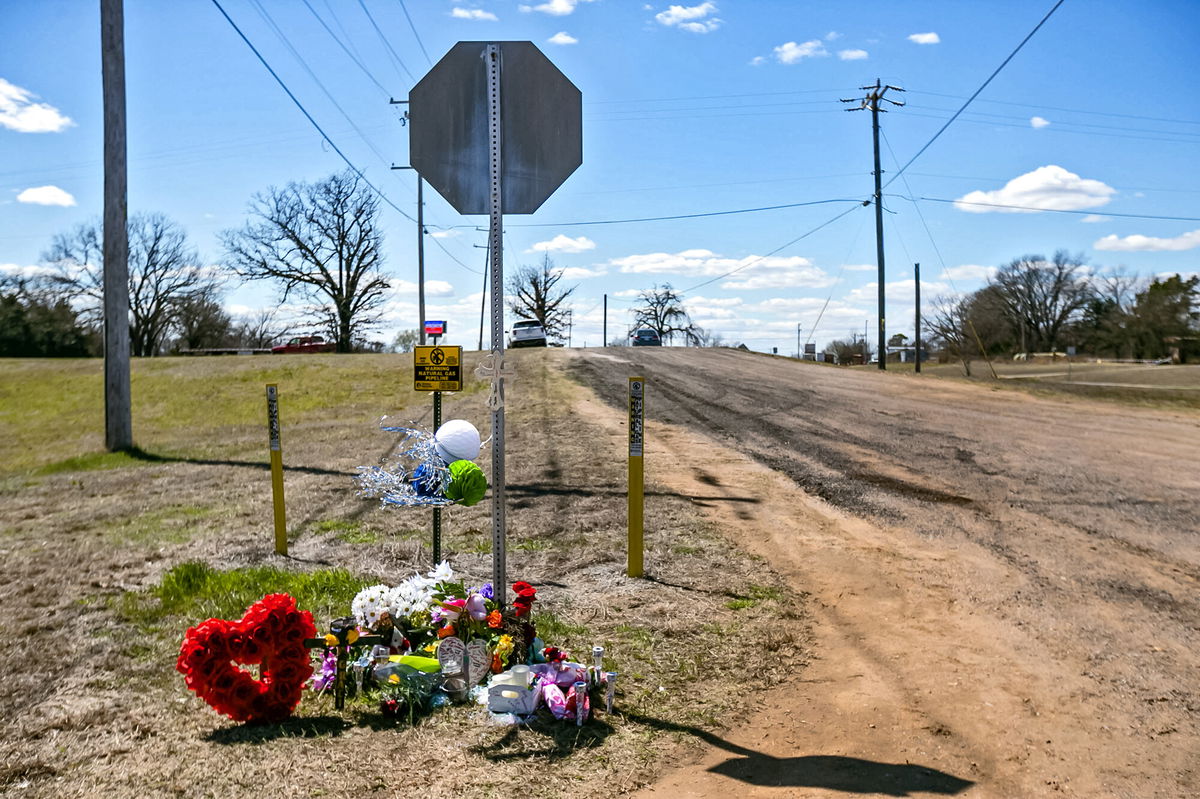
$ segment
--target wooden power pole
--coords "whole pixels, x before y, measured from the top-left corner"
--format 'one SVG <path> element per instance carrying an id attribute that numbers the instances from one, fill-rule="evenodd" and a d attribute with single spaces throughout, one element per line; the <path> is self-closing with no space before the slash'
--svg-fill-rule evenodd
<path id="1" fill-rule="evenodd" d="M 101 35 L 104 139 L 103 276 L 104 347 L 105 355 L 105 441 L 108 451 L 129 450 L 133 445 L 131 411 L 128 268 L 126 129 L 123 30 L 123 0 L 101 0 Z"/>
<path id="2" fill-rule="evenodd" d="M 885 276 L 885 269 L 883 227 L 883 211 L 881 201 L 881 169 L 879 143 L 879 113 L 887 110 L 880 108 L 880 100 L 885 101 L 899 107 L 905 103 L 890 100 L 884 96 L 888 90 L 905 91 L 901 88 L 889 85 L 884 86 L 878 78 L 875 85 L 859 87 L 868 92 L 865 97 L 858 99 L 842 99 L 841 102 L 859 102 L 861 106 L 846 111 L 871 110 L 872 120 L 874 163 L 874 197 L 877 247 L 878 319 L 878 369 L 886 370 Z"/>

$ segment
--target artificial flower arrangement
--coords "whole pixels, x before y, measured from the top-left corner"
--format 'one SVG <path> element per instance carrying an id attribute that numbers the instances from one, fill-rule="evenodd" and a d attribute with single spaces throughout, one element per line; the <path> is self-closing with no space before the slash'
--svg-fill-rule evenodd
<path id="1" fill-rule="evenodd" d="M 273 722 L 287 718 L 300 701 L 304 686 L 313 672 L 306 642 L 316 634 L 311 612 L 297 610 L 294 598 L 284 594 L 272 594 L 253 604 L 240 621 L 209 619 L 186 632 L 175 668 L 184 675 L 186 685 L 216 710 L 236 721 Z M 259 666 L 259 680 L 236 666 L 234 662 Z"/>
<path id="2" fill-rule="evenodd" d="M 345 692 L 377 691 L 382 714 L 412 719 L 451 699 L 465 700 L 489 671 L 493 675 L 484 701 L 496 712 L 530 713 L 543 702 L 557 719 L 573 717 L 581 724 L 591 713 L 588 693 L 606 692 L 610 710 L 616 673 L 602 671 L 603 648 L 594 647 L 592 667 L 572 662 L 565 651 L 544 644 L 537 636 L 531 614 L 537 590 L 524 580 L 513 583 L 513 601 L 506 607 L 497 602 L 491 584 L 468 588 L 444 561 L 428 573 L 415 575 L 396 586 L 376 585 L 362 590 L 350 604 L 354 616 L 332 621 L 330 634 L 318 638 L 310 612 L 297 610 L 294 600 L 285 594 L 270 595 L 252 605 L 241 621 L 210 619 L 186 632 L 176 667 L 184 675 L 187 686 L 219 712 L 237 721 L 280 722 L 293 712 L 310 677 L 313 691 L 333 690 L 340 710 Z M 259 680 L 234 664 L 259 665 Z M 322 651 L 315 675 L 308 649 Z"/>

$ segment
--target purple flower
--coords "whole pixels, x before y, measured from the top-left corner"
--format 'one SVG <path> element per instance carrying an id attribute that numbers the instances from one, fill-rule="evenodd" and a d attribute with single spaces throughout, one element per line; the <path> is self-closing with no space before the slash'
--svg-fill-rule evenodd
<path id="1" fill-rule="evenodd" d="M 480 594 L 472 594 L 466 601 L 466 609 L 472 619 L 476 621 L 482 621 L 487 617 L 488 613 L 486 606 L 484 597 Z"/>
<path id="2" fill-rule="evenodd" d="M 486 583 L 478 590 L 478 594 L 486 599 L 490 600 L 494 600 L 494 591 L 492 583 Z"/>

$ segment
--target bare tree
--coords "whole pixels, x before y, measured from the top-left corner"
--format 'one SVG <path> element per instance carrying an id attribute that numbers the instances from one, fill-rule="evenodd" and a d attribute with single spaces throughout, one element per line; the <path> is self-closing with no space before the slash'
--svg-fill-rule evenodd
<path id="1" fill-rule="evenodd" d="M 683 305 L 682 295 L 668 283 L 640 292 L 639 297 L 640 305 L 634 308 L 635 317 L 634 328 L 653 328 L 664 341 L 671 341 L 677 336 L 682 336 L 687 344 L 698 346 L 703 345 L 703 330 L 693 322 Z"/>
<path id="2" fill-rule="evenodd" d="M 1015 259 L 1000 269 L 990 284 L 997 289 L 997 296 L 1007 315 L 1026 341 L 1025 351 L 1052 350 L 1059 343 L 1060 333 L 1077 318 L 1095 294 L 1084 270 L 1084 260 L 1060 250 L 1049 261 L 1039 255 L 1029 255 Z"/>
<path id="3" fill-rule="evenodd" d="M 549 339 L 565 340 L 570 308 L 565 304 L 578 286 L 559 289 L 558 285 L 562 278 L 562 270 L 556 268 L 547 253 L 539 266 L 521 266 L 508 278 L 509 308 L 519 318 L 539 320 Z"/>
<path id="4" fill-rule="evenodd" d="M 237 346 L 259 349 L 271 347 L 275 341 L 284 339 L 290 334 L 291 330 L 289 326 L 279 323 L 277 319 L 277 308 L 266 308 L 252 314 L 244 315 L 238 318 L 234 335 Z"/>
<path id="5" fill-rule="evenodd" d="M 313 307 L 309 315 L 327 326 L 339 352 L 351 352 L 355 340 L 378 323 L 388 284 L 380 272 L 382 259 L 377 197 L 354 172 L 347 170 L 315 183 L 289 183 L 284 189 L 269 188 L 266 194 L 255 195 L 250 204 L 251 220 L 242 229 L 225 231 L 221 236 L 229 265 L 242 277 L 249 280 L 270 280 L 279 284 L 281 304 L 295 296 Z"/>
<path id="6" fill-rule="evenodd" d="M 194 350 L 198 349 L 227 347 L 231 345 L 234 334 L 232 319 L 222 306 L 217 295 L 215 292 L 198 292 L 180 301 L 177 305 L 177 323 L 178 336 L 175 346 L 181 349 Z"/>
<path id="7" fill-rule="evenodd" d="M 414 348 L 419 342 L 419 331 L 416 329 L 406 329 L 398 332 L 394 339 L 391 347 L 391 351 L 397 353 L 407 353 L 412 352 Z"/>
<path id="8" fill-rule="evenodd" d="M 178 317 L 181 303 L 194 296 L 214 292 L 218 282 L 200 263 L 198 253 L 188 244 L 185 231 L 162 214 L 134 214 L 128 220 L 129 248 L 128 258 L 131 347 L 135 356 L 151 356 L 159 352 Z M 55 271 L 50 280 L 60 295 L 71 300 L 87 323 L 99 329 L 103 321 L 103 265 L 101 224 L 97 221 L 80 225 L 70 232 L 56 235 L 43 258 Z"/>

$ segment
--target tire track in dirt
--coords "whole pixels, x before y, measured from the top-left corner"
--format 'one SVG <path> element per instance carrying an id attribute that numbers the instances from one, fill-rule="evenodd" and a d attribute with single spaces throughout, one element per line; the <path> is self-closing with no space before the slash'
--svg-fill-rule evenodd
<path id="1" fill-rule="evenodd" d="M 746 455 L 787 483 L 770 482 L 773 502 L 747 515 L 712 509 L 773 562 L 793 562 L 796 585 L 813 591 L 829 656 L 874 679 L 872 690 L 898 699 L 894 726 L 921 741 L 926 727 L 972 756 L 930 763 L 948 774 L 979 781 L 971 795 L 1035 795 L 1061 791 L 1091 796 L 1176 796 L 1194 792 L 1199 707 L 1194 680 L 1200 631 L 1197 484 L 1175 466 L 1200 439 L 1194 417 L 1084 402 L 1047 402 L 1011 392 L 788 364 L 766 371 L 762 357 L 696 350 L 628 351 L 615 355 L 574 353 L 567 370 L 612 405 L 623 407 L 622 385 L 610 379 L 613 360 L 648 378 L 648 418 L 673 422 L 668 436 L 680 446 L 662 480 L 683 491 L 687 463 L 734 457 L 714 441 L 739 452 L 738 474 L 749 468 Z M 848 755 L 878 733 L 836 730 Z M 779 496 L 817 508 L 811 515 L 791 520 Z M 743 786 L 717 781 L 708 793 L 658 795 L 714 796 Z M 828 574 L 854 574 L 870 575 L 851 589 Z M 822 682 L 852 693 L 843 674 L 825 674 Z M 796 741 L 800 728 L 775 719 Z M 893 601 L 903 610 L 896 617 L 882 611 Z M 898 600 L 889 600 L 880 586 L 891 584 Z M 754 375 L 754 392 L 744 389 L 746 373 Z M 846 719 L 858 719 L 863 708 L 851 706 Z M 915 559 L 923 568 L 896 567 Z M 836 718 L 847 709 L 824 707 Z M 892 752 L 909 751 L 894 739 Z"/>

